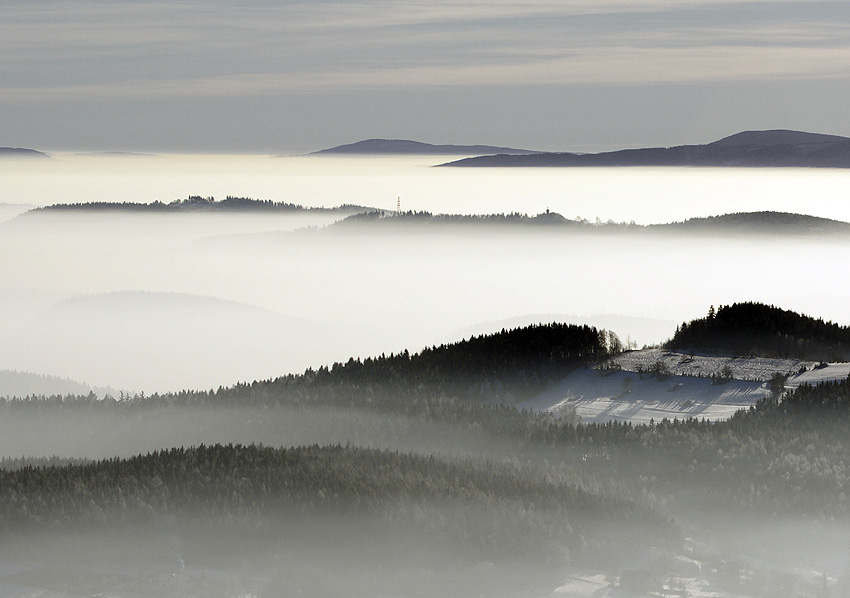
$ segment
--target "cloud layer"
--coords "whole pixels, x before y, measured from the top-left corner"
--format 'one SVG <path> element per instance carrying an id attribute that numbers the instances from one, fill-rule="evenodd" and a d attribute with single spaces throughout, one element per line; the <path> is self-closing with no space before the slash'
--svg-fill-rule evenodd
<path id="1" fill-rule="evenodd" d="M 418 89 L 544 86 L 554 88 L 585 86 L 722 85 L 729 83 L 850 79 L 850 10 L 842 0 L 803 3 L 777 0 L 724 1 L 617 1 L 437 2 L 378 0 L 363 2 L 222 2 L 77 2 L 55 0 L 33 3 L 8 0 L 0 3 L 5 18 L 0 23 L 0 103 L 35 111 L 34 106 L 79 103 L 209 100 L 392 91 L 410 93 Z"/>

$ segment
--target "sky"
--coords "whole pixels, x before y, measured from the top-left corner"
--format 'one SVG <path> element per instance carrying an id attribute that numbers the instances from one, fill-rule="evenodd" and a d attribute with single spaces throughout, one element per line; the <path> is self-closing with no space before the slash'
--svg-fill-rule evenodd
<path id="1" fill-rule="evenodd" d="M 123 0 L 0 0 L 0 146 L 28 147 L 50 151 L 76 150 L 296 154 L 368 138 L 408 138 L 433 143 L 483 143 L 552 151 L 599 151 L 629 147 L 706 143 L 741 130 L 787 128 L 850 136 L 845 99 L 850 96 L 850 3 L 845 0 L 527 0 L 380 0 L 358 1 L 293 0 L 189 1 Z"/>

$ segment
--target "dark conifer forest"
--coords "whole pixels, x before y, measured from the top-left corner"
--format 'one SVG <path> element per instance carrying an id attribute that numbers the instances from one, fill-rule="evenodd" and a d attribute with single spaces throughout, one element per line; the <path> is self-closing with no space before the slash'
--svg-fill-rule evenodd
<path id="1" fill-rule="evenodd" d="M 745 356 L 752 355 L 771 357 L 793 357 L 812 360 L 843 361 L 850 358 L 850 327 L 844 326 L 761 303 L 747 302 L 712 308 L 706 317 L 690 321 L 679 326 L 675 335 L 664 345 L 671 349 L 705 351 Z"/>

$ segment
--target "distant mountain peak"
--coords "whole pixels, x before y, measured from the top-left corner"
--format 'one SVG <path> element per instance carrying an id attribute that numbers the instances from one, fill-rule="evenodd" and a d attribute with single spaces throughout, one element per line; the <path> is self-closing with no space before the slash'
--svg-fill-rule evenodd
<path id="1" fill-rule="evenodd" d="M 0 147 L 0 158 L 6 157 L 15 158 L 49 158 L 50 156 L 46 153 L 31 149 L 12 147 Z"/>
<path id="2" fill-rule="evenodd" d="M 721 139 L 710 144 L 711 146 L 724 147 L 749 145 L 754 146 L 764 146 L 830 143 L 850 141 L 850 138 L 840 136 L 781 129 L 759 130 L 743 131 Z"/>
<path id="3" fill-rule="evenodd" d="M 530 150 L 484 145 L 436 145 L 417 141 L 402 139 L 383 139 L 375 138 L 338 146 L 318 151 L 312 154 L 400 155 L 464 155 L 507 154 L 520 155 L 538 153 Z"/>

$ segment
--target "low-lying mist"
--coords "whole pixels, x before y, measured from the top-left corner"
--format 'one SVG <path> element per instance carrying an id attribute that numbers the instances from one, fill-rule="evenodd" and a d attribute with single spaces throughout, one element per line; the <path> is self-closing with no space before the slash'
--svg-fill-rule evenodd
<path id="1" fill-rule="evenodd" d="M 70 378 L 95 386 L 146 392 L 211 387 L 271 377 L 339 361 L 455 341 L 472 330 L 489 333 L 515 318 L 569 314 L 578 322 L 591 321 L 643 346 L 670 338 L 678 323 L 705 311 L 705 305 L 756 299 L 839 321 L 850 321 L 840 273 L 849 256 L 850 244 L 840 239 L 670 235 L 578 234 L 569 231 L 455 226 L 449 230 L 424 228 L 385 233 L 350 226 L 293 230 L 308 222 L 320 226 L 328 214 L 289 216 L 182 214 L 143 215 L 38 212 L 0 224 L 0 244 L 8 259 L 1 264 L 0 367 Z"/>
<path id="2" fill-rule="evenodd" d="M 785 210 L 850 220 L 847 206 L 834 200 L 849 189 L 844 172 L 665 169 L 521 170 L 431 169 L 431 158 L 361 159 L 62 155 L 37 163 L 12 163 L 0 176 L 7 193 L 0 213 L 0 397 L 28 392 L 55 396 L 0 401 L 0 592 L 8 596 L 221 597 L 530 596 L 593 598 L 636 596 L 839 598 L 848 594 L 850 514 L 846 390 L 839 382 L 794 402 L 765 401 L 724 421 L 579 424 L 568 408 L 556 414 L 517 411 L 514 403 L 553 388 L 573 367 L 589 367 L 612 347 L 597 330 L 542 327 L 415 357 L 420 348 L 515 326 L 564 319 L 611 330 L 639 346 L 669 339 L 681 322 L 705 314 L 709 305 L 759 301 L 850 324 L 845 278 L 850 242 L 839 235 L 661 234 L 468 223 L 414 227 L 331 226 L 342 214 L 301 210 L 284 213 L 117 213 L 113 211 L 41 211 L 16 217 L 22 206 L 87 201 L 167 202 L 190 196 L 244 196 L 320 207 L 347 204 L 449 213 L 543 212 L 645 223 L 745 210 Z"/>

